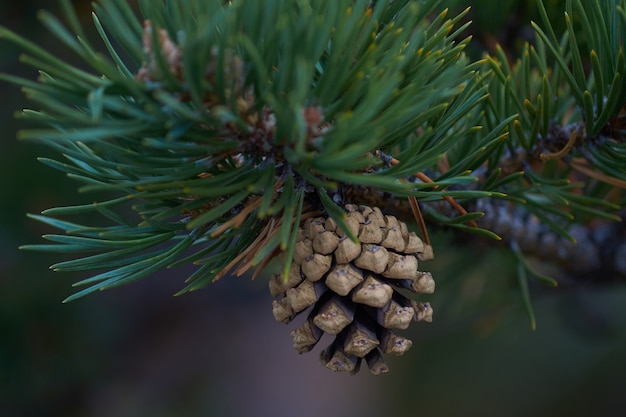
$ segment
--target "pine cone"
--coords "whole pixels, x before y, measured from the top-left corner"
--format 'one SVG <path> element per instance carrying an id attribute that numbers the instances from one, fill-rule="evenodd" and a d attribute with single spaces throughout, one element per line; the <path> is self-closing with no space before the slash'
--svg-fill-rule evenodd
<path id="1" fill-rule="evenodd" d="M 275 275 L 270 281 L 270 291 L 273 297 L 273 313 L 276 321 L 290 323 L 296 315 L 310 308 L 307 319 L 302 325 L 291 332 L 294 348 L 300 353 L 308 352 L 316 345 L 324 333 L 335 336 L 334 340 L 320 355 L 321 364 L 334 371 L 358 372 L 363 357 L 371 373 L 378 374 L 389 372 L 382 353 L 398 356 L 404 354 L 412 345 L 411 341 L 394 333 L 395 329 L 407 329 L 411 321 L 432 321 L 431 304 L 408 299 L 397 290 L 404 289 L 417 293 L 434 293 L 435 285 L 431 273 L 418 271 L 418 262 L 434 258 L 432 248 L 424 243 L 414 232 L 409 232 L 406 224 L 391 216 L 386 216 L 376 207 L 349 205 L 345 207 L 348 214 L 346 223 L 359 240 L 356 244 L 343 232 L 331 218 L 318 217 L 309 219 L 300 227 L 289 276 Z"/>

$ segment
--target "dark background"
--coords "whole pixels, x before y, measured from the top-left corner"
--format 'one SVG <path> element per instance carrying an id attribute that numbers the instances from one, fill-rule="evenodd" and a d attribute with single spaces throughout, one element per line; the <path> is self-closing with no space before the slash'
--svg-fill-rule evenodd
<path id="1" fill-rule="evenodd" d="M 623 395 L 626 372 L 626 288 L 623 283 L 606 286 L 582 285 L 555 289 L 533 286 L 533 301 L 538 322 L 537 331 L 531 331 L 509 256 L 504 250 L 465 238 L 465 245 L 455 244 L 447 233 L 436 234 L 436 260 L 427 264 L 437 280 L 438 290 L 431 298 L 435 311 L 435 322 L 415 324 L 404 334 L 415 342 L 405 357 L 388 359 L 392 372 L 375 378 L 363 370 L 357 377 L 333 373 L 318 365 L 317 352 L 299 355 L 292 349 L 288 331 L 295 327 L 274 323 L 266 279 L 226 278 L 198 292 L 175 298 L 171 295 L 183 286 L 183 272 L 171 271 L 122 288 L 96 294 L 67 305 L 60 302 L 73 292 L 71 285 L 81 274 L 55 274 L 46 267 L 60 259 L 46 254 L 18 251 L 19 244 L 40 242 L 40 235 L 51 230 L 25 216 L 54 206 L 91 202 L 93 197 L 76 193 L 76 184 L 36 161 L 37 156 L 54 156 L 42 145 L 17 141 L 14 112 L 27 106 L 18 88 L 0 82 L 0 372 L 0 416 L 181 416 L 185 415 L 248 416 L 344 416 L 417 415 L 440 416 L 474 415 L 489 416 L 617 416 L 626 413 L 626 400 Z M 496 11 L 491 1 L 473 3 L 476 35 L 475 48 L 489 47 L 496 38 L 514 48 L 520 36 L 528 36 L 526 21 L 534 14 L 533 2 L 500 1 Z M 0 23 L 70 60 L 74 60 L 35 20 L 39 8 L 56 9 L 56 1 L 0 1 Z M 0 45 L 0 71 L 35 78 L 37 72 L 18 63 L 19 51 L 4 41 Z M 89 2 L 76 2 L 86 25 L 91 27 Z"/>

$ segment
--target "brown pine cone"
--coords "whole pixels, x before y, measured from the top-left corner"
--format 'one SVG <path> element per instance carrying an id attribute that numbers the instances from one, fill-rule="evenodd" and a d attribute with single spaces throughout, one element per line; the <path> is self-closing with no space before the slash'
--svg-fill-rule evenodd
<path id="1" fill-rule="evenodd" d="M 335 371 L 358 372 L 363 357 L 372 374 L 388 373 L 388 368 L 383 359 L 382 353 L 399 356 L 405 353 L 412 345 L 411 341 L 394 333 L 395 329 L 405 330 L 412 321 L 432 321 L 431 304 L 408 299 L 397 290 L 404 289 L 416 293 L 434 293 L 435 285 L 431 273 L 418 271 L 418 262 L 434 258 L 432 248 L 424 243 L 414 232 L 409 232 L 406 224 L 391 216 L 382 215 L 381 209 L 349 204 L 345 206 L 347 213 L 346 223 L 353 233 L 358 236 L 359 243 L 352 242 L 331 218 L 318 217 L 309 219 L 301 225 L 288 278 L 276 274 L 270 281 L 270 291 L 273 297 L 273 313 L 276 321 L 290 323 L 296 315 L 310 308 L 307 319 L 302 325 L 291 332 L 294 348 L 301 353 L 310 351 L 318 342 L 324 333 L 335 336 L 333 342 L 321 352 L 320 361 L 328 368 Z"/>

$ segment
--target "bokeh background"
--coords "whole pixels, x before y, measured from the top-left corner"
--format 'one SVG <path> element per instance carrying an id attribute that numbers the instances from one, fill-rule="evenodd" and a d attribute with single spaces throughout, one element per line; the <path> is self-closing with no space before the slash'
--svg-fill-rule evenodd
<path id="1" fill-rule="evenodd" d="M 21 127 L 12 114 L 27 105 L 18 88 L 0 82 L 0 374 L 0 417 L 61 416 L 127 417 L 222 416 L 324 417 L 403 415 L 453 416 L 626 416 L 626 285 L 618 283 L 602 286 L 589 282 L 554 289 L 533 285 L 533 302 L 538 322 L 537 331 L 531 330 L 507 251 L 470 238 L 458 239 L 442 231 L 435 235 L 437 258 L 428 265 L 437 280 L 437 292 L 430 298 L 436 311 L 433 324 L 418 323 L 404 334 L 415 341 L 412 349 L 403 358 L 389 358 L 390 373 L 382 376 L 334 374 L 317 364 L 318 351 L 300 356 L 292 349 L 288 331 L 295 327 L 274 323 L 266 279 L 226 278 L 201 291 L 179 297 L 171 295 L 183 286 L 184 273 L 175 270 L 68 304 L 60 302 L 72 292 L 71 284 L 82 275 L 55 274 L 46 267 L 59 259 L 52 255 L 17 250 L 20 244 L 40 242 L 40 235 L 51 230 L 25 216 L 54 206 L 91 202 L 95 196 L 76 194 L 76 184 L 36 161 L 38 156 L 54 156 L 42 145 L 17 141 L 15 132 Z M 473 5 L 476 54 L 498 39 L 513 50 L 520 37 L 530 36 L 526 22 L 536 15 L 534 1 L 475 1 L 447 0 L 452 9 Z M 58 10 L 57 2 L 40 0 L 0 1 L 0 23 L 67 59 L 74 60 L 37 22 L 38 9 Z M 3 41 L 0 45 L 0 71 L 35 78 L 37 72 L 18 63 L 19 51 Z M 89 2 L 74 2 L 89 27 Z M 563 2 L 547 1 L 549 8 L 558 9 Z"/>

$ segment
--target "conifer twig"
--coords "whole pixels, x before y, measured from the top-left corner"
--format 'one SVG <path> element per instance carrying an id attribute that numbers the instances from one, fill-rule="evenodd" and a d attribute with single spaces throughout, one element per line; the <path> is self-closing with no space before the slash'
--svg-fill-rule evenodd
<path id="1" fill-rule="evenodd" d="M 572 148 L 575 144 L 578 137 L 578 134 L 576 130 L 574 130 L 565 146 L 560 150 L 556 152 L 545 152 L 540 154 L 540 159 L 543 161 L 547 161 L 557 159 L 562 159 Z"/>

